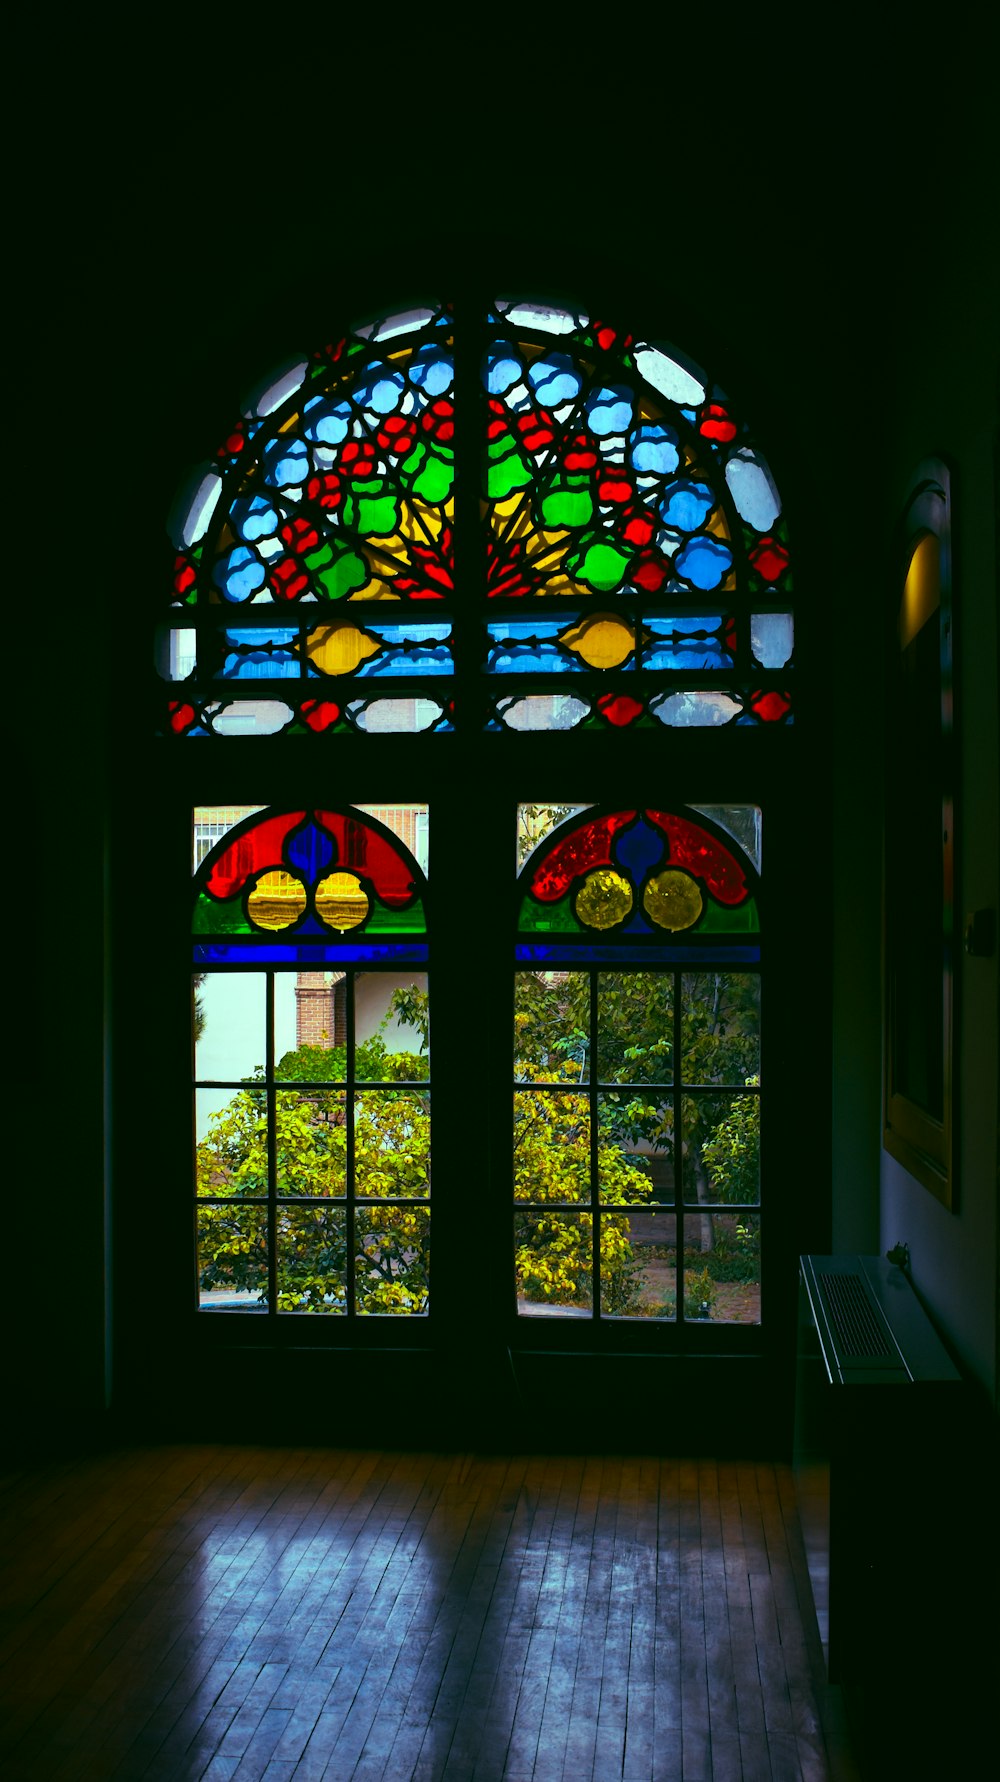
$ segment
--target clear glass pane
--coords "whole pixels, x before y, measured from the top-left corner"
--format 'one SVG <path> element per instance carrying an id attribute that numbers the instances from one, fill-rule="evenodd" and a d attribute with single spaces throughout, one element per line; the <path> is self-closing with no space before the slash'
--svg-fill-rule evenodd
<path id="1" fill-rule="evenodd" d="M 343 1082 L 346 1076 L 346 975 L 329 969 L 293 972 L 276 972 L 274 979 L 274 1051 L 276 1079 L 290 1081 Z"/>
<path id="2" fill-rule="evenodd" d="M 210 850 L 237 824 L 266 807 L 260 805 L 196 806 L 193 815 L 193 868 L 197 868 Z"/>
<path id="3" fill-rule="evenodd" d="M 358 1081 L 423 1081 L 429 1078 L 429 1024 L 428 979 L 426 974 L 367 972 L 356 975 L 354 984 L 355 1006 L 355 1076 Z"/>
<path id="4" fill-rule="evenodd" d="M 429 1303 L 430 1214 L 426 1208 L 366 1206 L 357 1209 L 355 1217 L 355 1290 L 357 1311 L 362 1314 L 402 1315 L 427 1313 Z"/>
<path id="5" fill-rule="evenodd" d="M 276 1091 L 275 1103 L 276 1186 L 278 1196 L 339 1198 L 346 1194 L 347 1160 L 346 1096 L 344 1090 L 331 1088 L 299 1093 L 292 1091 Z"/>
<path id="6" fill-rule="evenodd" d="M 690 1085 L 713 1084 L 743 1087 L 760 1081 L 760 974 L 715 970 L 684 974 L 682 981 L 682 1080 Z"/>
<path id="7" fill-rule="evenodd" d="M 354 1140 L 355 1194 L 362 1198 L 402 1197 L 418 1199 L 429 1197 L 431 1169 L 430 1132 L 430 1098 L 429 1093 L 403 1089 L 367 1090 L 356 1095 Z"/>
<path id="8" fill-rule="evenodd" d="M 717 1214 L 712 1217 L 712 1240 L 710 1249 L 695 1257 L 689 1253 L 686 1259 L 691 1272 L 692 1294 L 699 1293 L 702 1300 L 708 1299 L 710 1317 L 714 1323 L 758 1324 L 760 1320 L 760 1270 L 761 1220 L 758 1214 Z M 710 1289 L 702 1278 L 704 1272 L 709 1276 Z"/>
<path id="9" fill-rule="evenodd" d="M 589 1317 L 592 1311 L 592 1258 L 593 1254 L 592 1215 L 538 1210 L 516 1209 L 514 1223 L 515 1272 L 518 1314 L 532 1316 Z"/>
<path id="10" fill-rule="evenodd" d="M 756 1095 L 685 1095 L 682 1105 L 684 1132 L 683 1171 L 685 1204 L 760 1203 L 760 1097 Z"/>
<path id="11" fill-rule="evenodd" d="M 673 1072 L 673 981 L 670 974 L 643 972 L 603 972 L 598 975 L 598 1080 L 610 1083 L 670 1083 Z"/>
<path id="12" fill-rule="evenodd" d="M 195 1042 L 195 1078 L 200 1081 L 238 1081 L 263 1072 L 266 1060 L 265 1031 L 265 974 L 261 972 L 239 973 L 205 972 L 192 975 Z"/>
<path id="13" fill-rule="evenodd" d="M 762 813 L 755 805 L 716 805 L 702 806 L 692 805 L 691 809 L 702 813 L 732 836 L 736 840 L 752 861 L 759 874 L 761 870 Z"/>
<path id="14" fill-rule="evenodd" d="M 535 848 L 540 845 L 553 830 L 570 816 L 590 807 L 586 804 L 564 804 L 549 802 L 547 803 L 519 804 L 517 810 L 517 847 L 516 858 L 518 872 Z"/>
<path id="15" fill-rule="evenodd" d="M 210 1311 L 260 1312 L 266 1309 L 268 1282 L 267 1251 L 267 1207 L 230 1201 L 219 1205 L 200 1202 L 197 1208 L 197 1257 L 200 1309 Z"/>
<path id="16" fill-rule="evenodd" d="M 672 1215 L 641 1213 L 605 1214 L 600 1221 L 601 1313 L 615 1317 L 673 1319 L 676 1315 L 676 1284 L 675 1219 Z"/>
<path id="17" fill-rule="evenodd" d="M 673 1110 L 671 1101 L 646 1094 L 610 1093 L 598 1097 L 598 1173 L 600 1198 L 603 1205 L 644 1205 L 651 1202 L 674 1202 Z"/>
<path id="18" fill-rule="evenodd" d="M 514 1092 L 514 1192 L 516 1200 L 554 1203 L 590 1200 L 590 1125 L 588 1096 L 579 1093 L 535 1090 Z"/>
<path id="19" fill-rule="evenodd" d="M 238 1198 L 266 1196 L 268 1191 L 267 1126 L 266 1092 L 262 1089 L 241 1091 L 200 1089 L 195 1091 L 196 1188 L 197 1194 Z"/>
<path id="20" fill-rule="evenodd" d="M 515 1080 L 555 1080 L 577 1083 L 589 1080 L 589 975 L 582 972 L 540 971 L 515 973 L 514 1022 Z"/>
<path id="21" fill-rule="evenodd" d="M 346 1211 L 325 1206 L 281 1206 L 277 1210 L 277 1302 L 279 1312 L 326 1314 L 347 1314 L 347 1264 Z"/>

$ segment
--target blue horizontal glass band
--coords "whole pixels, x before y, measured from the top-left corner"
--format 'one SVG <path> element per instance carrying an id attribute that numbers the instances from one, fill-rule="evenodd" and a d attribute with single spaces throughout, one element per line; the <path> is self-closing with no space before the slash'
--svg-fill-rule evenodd
<path id="1" fill-rule="evenodd" d="M 760 961 L 760 944 L 743 945 L 719 943 L 713 940 L 706 944 L 666 945 L 654 943 L 647 945 L 609 942 L 572 944 L 562 940 L 556 942 L 536 943 L 516 942 L 515 957 L 517 961 L 548 967 L 586 962 L 616 965 L 636 965 L 653 962 L 694 966 L 709 964 L 752 964 Z"/>
<path id="2" fill-rule="evenodd" d="M 323 963 L 424 963 L 430 958 L 428 942 L 399 940 L 345 942 L 324 944 L 260 943 L 252 939 L 247 943 L 228 941 L 203 941 L 194 943 L 192 953 L 195 967 L 235 964 L 283 964 L 306 967 Z"/>

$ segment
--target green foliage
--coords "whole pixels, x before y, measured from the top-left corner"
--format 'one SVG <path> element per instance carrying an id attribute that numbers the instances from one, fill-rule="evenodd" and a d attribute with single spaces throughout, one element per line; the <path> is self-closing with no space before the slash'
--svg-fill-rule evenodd
<path id="1" fill-rule="evenodd" d="M 305 1046 L 285 1054 L 276 1070 L 274 1137 L 278 1196 L 302 1198 L 277 1210 L 278 1306 L 282 1311 L 334 1312 L 347 1306 L 348 1228 L 343 1199 L 346 1192 L 348 1131 L 345 1087 L 335 1081 L 346 1073 L 346 1048 Z M 353 1112 L 356 1193 L 371 1198 L 424 1199 L 430 1190 L 430 1099 L 415 1085 L 427 1079 L 427 994 L 413 987 L 395 992 L 379 1033 L 355 1048 L 356 1077 L 360 1083 Z M 268 1179 L 267 1097 L 259 1070 L 211 1121 L 210 1132 L 197 1149 L 197 1192 L 220 1202 L 198 1207 L 200 1284 L 204 1291 L 227 1289 L 267 1295 L 267 1209 L 249 1197 L 266 1200 Z M 356 1207 L 354 1258 L 356 1301 L 361 1312 L 422 1312 L 427 1306 L 429 1255 L 427 1208 L 370 1205 Z M 420 1052 L 391 1052 L 383 1034 L 394 1018 L 419 1036 Z M 365 1088 L 372 1081 L 400 1087 Z M 282 1085 L 307 1084 L 300 1092 Z"/>
<path id="2" fill-rule="evenodd" d="M 714 1197 L 730 1203 L 755 1203 L 759 1196 L 760 1098 L 756 1096 L 735 1097 L 728 1112 L 702 1144 L 701 1153 L 708 1172 Z M 759 1074 L 745 1078 L 745 1087 L 759 1087 Z"/>

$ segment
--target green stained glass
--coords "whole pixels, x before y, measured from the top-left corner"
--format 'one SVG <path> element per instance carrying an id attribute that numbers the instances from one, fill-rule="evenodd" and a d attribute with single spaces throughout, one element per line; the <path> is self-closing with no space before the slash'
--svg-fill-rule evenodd
<path id="1" fill-rule="evenodd" d="M 192 923 L 192 933 L 233 934 L 249 934 L 255 931 L 244 913 L 240 899 L 219 902 L 200 892 L 196 901 Z"/>

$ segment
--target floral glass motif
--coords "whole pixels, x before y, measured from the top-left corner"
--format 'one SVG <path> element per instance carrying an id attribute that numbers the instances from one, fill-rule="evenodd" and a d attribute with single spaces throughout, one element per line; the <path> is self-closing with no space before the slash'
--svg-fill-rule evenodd
<path id="1" fill-rule="evenodd" d="M 450 622 L 433 614 L 453 593 L 454 368 L 451 314 L 436 301 L 363 324 L 313 354 L 290 361 L 253 393 L 211 464 L 201 465 L 178 500 L 171 522 L 173 623 L 163 627 L 157 646 L 159 672 L 166 680 L 188 683 L 183 696 L 169 700 L 165 726 L 172 734 L 203 735 L 448 730 L 452 717 L 447 682 L 454 672 Z M 279 683 L 273 698 L 239 697 L 231 682 Z M 367 684 L 380 678 L 393 681 L 393 696 L 380 700 Z M 413 618 L 387 620 L 402 602 L 414 607 Z"/>
<path id="2" fill-rule="evenodd" d="M 214 459 L 194 472 L 173 510 L 169 614 L 157 630 L 156 663 L 169 689 L 160 716 L 165 734 L 192 736 L 446 732 L 464 723 L 463 680 L 456 672 L 454 621 L 457 607 L 480 614 L 480 657 L 462 673 L 483 673 L 491 686 L 486 727 L 512 730 L 782 725 L 793 721 L 793 580 L 786 524 L 768 463 L 724 391 L 674 350 L 556 304 L 499 299 L 476 319 L 435 301 L 359 325 L 317 352 L 290 360 L 252 394 Z M 473 476 L 480 461 L 482 523 L 456 567 L 453 483 L 457 450 Z M 478 327 L 483 351 L 479 387 L 456 389 L 455 334 Z M 479 443 L 469 433 L 478 405 Z"/>
<path id="3" fill-rule="evenodd" d="M 488 672 L 506 677 L 493 702 L 492 726 L 518 729 L 749 725 L 792 721 L 788 671 L 792 656 L 791 568 L 780 498 L 766 462 L 724 392 L 689 360 L 574 309 L 504 298 L 493 306 L 482 374 L 488 412 L 482 487 L 487 526 Z M 576 676 L 572 690 L 544 691 L 543 675 Z M 767 685 L 771 671 L 782 671 L 782 684 Z M 524 677 L 522 694 L 512 688 L 512 676 Z"/>
<path id="4" fill-rule="evenodd" d="M 663 947 L 678 940 L 714 949 L 727 934 L 752 944 L 741 948 L 741 957 L 758 956 L 751 939 L 759 930 L 755 870 L 727 838 L 702 821 L 671 810 L 631 809 L 586 816 L 561 827 L 530 859 L 522 875 L 518 930 L 528 944 L 518 955 L 535 957 L 534 940 L 547 937 L 570 946 L 608 942 Z"/>
<path id="5" fill-rule="evenodd" d="M 193 924 L 195 966 L 264 961 L 292 964 L 346 959 L 376 962 L 426 959 L 425 880 L 414 858 L 384 826 L 353 811 L 297 810 L 257 814 L 230 831 L 206 857 L 195 875 Z"/>

